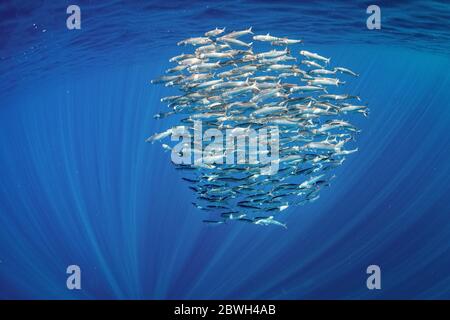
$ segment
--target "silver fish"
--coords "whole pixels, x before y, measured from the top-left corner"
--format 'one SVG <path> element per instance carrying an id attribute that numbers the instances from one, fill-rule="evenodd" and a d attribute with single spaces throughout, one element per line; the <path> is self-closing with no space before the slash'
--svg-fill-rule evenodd
<path id="1" fill-rule="evenodd" d="M 212 30 L 205 33 L 205 37 L 214 37 L 221 34 L 225 31 L 225 28 L 221 29 L 220 29 L 216 27 L 216 28 Z"/>
<path id="2" fill-rule="evenodd" d="M 352 144 L 360 130 L 346 119 L 346 115 L 355 113 L 367 116 L 369 107 L 345 102 L 362 100 L 357 96 L 341 92 L 345 83 L 337 76 L 344 75 L 358 76 L 352 70 L 342 67 L 330 67 L 330 58 L 305 50 L 292 50 L 301 40 L 265 35 L 254 35 L 252 28 L 235 31 L 225 34 L 225 29 L 214 28 L 200 36 L 180 41 L 177 45 L 191 45 L 190 50 L 169 59 L 177 65 L 166 70 L 169 74 L 151 81 L 168 87 L 179 92 L 160 99 L 167 104 L 168 110 L 157 112 L 154 118 L 164 119 L 170 116 L 178 120 L 178 125 L 150 136 L 148 143 L 160 142 L 163 149 L 173 157 L 191 157 L 188 162 L 175 164 L 175 169 L 182 171 L 182 179 L 196 196 L 194 206 L 205 214 L 204 222 L 213 225 L 221 225 L 227 222 L 241 222 L 257 225 L 275 225 L 286 228 L 286 224 L 278 220 L 279 212 L 317 200 L 323 187 L 328 187 L 334 177 L 333 172 L 344 160 L 359 149 L 347 146 Z M 278 157 L 271 160 L 279 168 L 273 171 L 261 159 L 270 158 L 275 150 L 269 136 L 264 139 L 257 139 L 258 147 L 254 149 L 239 144 L 228 146 L 226 141 L 251 141 L 256 131 L 272 127 L 278 128 Z M 220 136 L 213 136 L 212 132 L 221 133 L 224 144 L 221 150 L 213 142 L 220 142 Z M 237 161 L 255 156 L 257 161 L 250 163 Z M 166 142 L 171 137 L 175 143 Z"/>

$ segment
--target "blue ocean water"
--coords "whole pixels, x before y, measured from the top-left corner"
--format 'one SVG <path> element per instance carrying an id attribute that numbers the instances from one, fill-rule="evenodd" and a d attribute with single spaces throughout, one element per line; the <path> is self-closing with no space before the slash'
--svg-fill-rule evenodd
<path id="1" fill-rule="evenodd" d="M 299 1 L 76 1 L 81 9 L 81 30 L 66 29 L 66 9 L 73 1 L 1 1 L 0 10 L 0 299 L 192 299 L 307 299 L 411 299 L 450 298 L 450 103 L 450 5 L 445 1 L 377 1 L 382 13 L 381 31 L 366 29 L 366 8 L 373 2 Z M 244 224 L 230 224 L 213 227 L 202 223 L 203 214 L 191 205 L 194 197 L 159 145 L 145 143 L 146 137 L 167 127 L 167 122 L 153 120 L 152 115 L 167 108 L 159 101 L 169 90 L 149 83 L 169 66 L 168 59 L 183 51 L 175 42 L 220 26 L 234 31 L 251 26 L 259 34 L 284 35 L 305 40 L 301 48 L 332 57 L 332 61 L 362 74 L 346 86 L 348 93 L 359 94 L 372 110 L 368 119 L 354 119 L 362 131 L 357 140 L 359 152 L 349 156 L 333 181 L 316 202 L 284 211 L 288 229 Z M 66 289 L 66 268 L 73 263 L 82 269 L 82 291 Z M 382 269 L 382 290 L 368 290 L 366 268 L 373 263 Z"/>

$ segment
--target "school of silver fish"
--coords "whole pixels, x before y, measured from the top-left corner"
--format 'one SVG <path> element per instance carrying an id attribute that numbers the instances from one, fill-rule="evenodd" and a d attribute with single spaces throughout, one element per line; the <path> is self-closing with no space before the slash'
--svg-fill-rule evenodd
<path id="1" fill-rule="evenodd" d="M 181 94 L 160 99 L 168 104 L 169 110 L 155 115 L 158 119 L 178 115 L 180 124 L 191 128 L 194 120 L 203 120 L 203 129 L 250 128 L 256 129 L 275 124 L 279 129 L 279 171 L 273 175 L 261 175 L 260 165 L 226 164 L 176 165 L 176 169 L 184 172 L 183 178 L 196 194 L 195 206 L 205 212 L 205 223 L 220 224 L 233 220 L 260 225 L 287 226 L 279 218 L 282 211 L 294 205 L 300 205 L 316 200 L 322 187 L 329 185 L 333 176 L 333 170 L 343 163 L 347 155 L 356 152 L 357 148 L 345 148 L 345 144 L 351 144 L 359 130 L 346 119 L 352 114 L 368 115 L 368 109 L 358 96 L 338 92 L 344 83 L 337 76 L 358 77 L 357 73 L 345 67 L 330 67 L 330 59 L 313 52 L 292 49 L 302 41 L 270 35 L 255 35 L 252 28 L 228 33 L 223 29 L 216 28 L 199 37 L 195 37 L 180 41 L 177 45 L 192 48 L 192 52 L 181 54 L 170 59 L 175 65 L 153 83 L 161 83 L 168 87 L 177 88 Z M 165 149 L 171 150 L 170 145 L 161 142 L 170 136 L 172 128 L 147 138 L 149 142 L 160 141 Z"/>

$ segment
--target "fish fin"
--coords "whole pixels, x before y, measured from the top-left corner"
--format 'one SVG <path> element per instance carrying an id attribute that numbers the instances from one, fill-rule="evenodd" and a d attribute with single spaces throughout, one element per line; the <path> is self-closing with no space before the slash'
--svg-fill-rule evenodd
<path id="1" fill-rule="evenodd" d="M 346 140 L 342 140 L 336 143 L 336 148 L 340 149 L 340 148 L 344 147 L 343 146 L 346 142 Z M 337 141 L 337 139 L 335 136 L 334 139 L 331 141 Z"/>
<path id="2" fill-rule="evenodd" d="M 254 34 L 252 31 L 252 27 L 251 27 L 246 31 L 248 31 L 252 34 Z"/>

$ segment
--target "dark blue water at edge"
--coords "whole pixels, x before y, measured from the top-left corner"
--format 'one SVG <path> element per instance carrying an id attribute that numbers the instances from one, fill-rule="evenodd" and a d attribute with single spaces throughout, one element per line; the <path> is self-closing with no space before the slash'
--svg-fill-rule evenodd
<path id="1" fill-rule="evenodd" d="M 149 299 L 176 298 L 221 299 L 272 298 L 276 299 L 333 298 L 341 299 L 450 298 L 450 201 L 450 142 L 449 5 L 438 1 L 377 2 L 382 10 L 382 30 L 370 31 L 365 27 L 367 3 L 323 1 L 301 2 L 174 2 L 79 2 L 82 12 L 82 31 L 68 31 L 65 26 L 65 9 L 70 3 L 35 2 L 3 2 L 0 6 L 0 89 L 0 163 L 0 298 L 69 298 L 132 298 Z M 201 223 L 202 213 L 191 206 L 192 194 L 170 162 L 170 156 L 158 146 L 144 143 L 148 136 L 167 127 L 170 123 L 153 120 L 152 115 L 167 108 L 159 100 L 170 91 L 148 83 L 169 67 L 167 60 L 184 49 L 176 46 L 177 41 L 200 34 L 217 26 L 233 30 L 253 26 L 255 32 L 302 38 L 305 43 L 298 47 L 332 57 L 333 63 L 349 67 L 362 75 L 346 85 L 348 93 L 360 95 L 370 108 L 370 117 L 356 121 L 362 131 L 357 140 L 359 152 L 351 156 L 336 173 L 337 177 L 316 202 L 286 211 L 287 229 L 235 224 L 213 227 Z M 82 291 L 69 291 L 66 287 L 66 266 L 77 263 L 82 269 Z M 382 268 L 382 291 L 369 291 L 366 287 L 366 267 L 373 263 Z"/>

